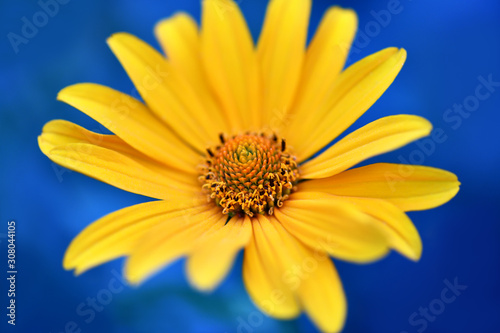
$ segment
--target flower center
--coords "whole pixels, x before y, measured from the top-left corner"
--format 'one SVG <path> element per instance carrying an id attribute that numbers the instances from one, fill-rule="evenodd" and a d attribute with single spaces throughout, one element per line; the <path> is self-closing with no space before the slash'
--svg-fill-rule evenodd
<path id="1" fill-rule="evenodd" d="M 228 139 L 220 135 L 221 145 L 207 149 L 206 163 L 202 166 L 200 180 L 204 183 L 203 187 L 208 193 L 209 198 L 222 208 L 224 214 L 229 214 L 230 216 L 247 214 L 251 217 L 255 213 L 272 215 L 275 207 L 281 207 L 284 201 L 295 188 L 299 178 L 299 172 L 295 156 L 289 153 L 284 139 L 278 139 L 276 135 L 269 136 L 264 134 L 249 133 L 249 134 L 236 135 Z"/>

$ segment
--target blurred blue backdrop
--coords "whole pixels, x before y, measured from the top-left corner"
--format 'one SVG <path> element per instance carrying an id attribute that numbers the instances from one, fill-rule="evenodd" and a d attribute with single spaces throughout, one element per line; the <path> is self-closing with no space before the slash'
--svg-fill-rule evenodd
<path id="1" fill-rule="evenodd" d="M 119 278 L 123 261 L 117 260 L 92 270 L 77 278 L 62 268 L 62 257 L 69 242 L 89 223 L 110 212 L 148 199 L 122 191 L 79 174 L 56 168 L 38 149 L 36 138 L 47 121 L 57 118 L 70 120 L 91 129 L 97 124 L 76 110 L 55 100 L 57 92 L 65 86 L 79 82 L 98 82 L 129 93 L 134 87 L 104 42 L 108 36 L 117 31 L 131 32 L 157 47 L 152 30 L 158 20 L 183 9 L 199 19 L 201 1 L 66 0 L 38 31 L 14 48 L 9 40 L 9 33 L 22 34 L 23 19 L 31 20 L 43 8 L 34 0 L 2 1 L 0 5 L 1 44 L 0 107 L 1 162 L 0 243 L 1 273 L 0 324 L 2 332 L 290 332 L 314 332 L 315 328 L 304 315 L 293 321 L 279 321 L 261 316 L 247 296 L 241 278 L 241 257 L 225 282 L 212 294 L 201 294 L 191 289 L 185 279 L 181 261 L 138 288 L 125 287 Z M 408 60 L 393 86 L 353 127 L 358 127 L 379 117 L 401 113 L 422 115 L 443 130 L 447 140 L 436 144 L 434 153 L 427 154 L 415 143 L 397 151 L 371 160 L 393 162 L 408 161 L 443 168 L 456 173 L 462 183 L 461 190 L 452 202 L 434 210 L 410 214 L 422 237 L 424 248 L 422 259 L 416 264 L 393 253 L 383 260 L 369 265 L 358 265 L 335 261 L 347 294 L 349 308 L 345 332 L 500 332 L 500 176 L 500 124 L 500 87 L 492 85 L 489 97 L 473 105 L 476 89 L 482 79 L 500 81 L 500 4 L 497 0 L 465 1 L 402 0 L 394 7 L 394 0 L 330 1 L 315 0 L 313 7 L 310 34 L 314 31 L 325 9 L 334 4 L 355 8 L 360 18 L 360 30 L 349 63 L 388 46 L 405 47 L 408 52 Z M 17 222 L 17 323 L 15 329 L 6 323 L 6 243 L 7 222 L 11 218 Z M 267 4 L 266 0 L 239 0 L 254 37 L 258 36 Z M 446 286 L 445 280 L 467 286 L 455 300 L 441 309 L 437 300 Z M 464 103 L 473 111 L 453 116 L 448 109 Z M 418 311 L 431 305 L 438 314 L 426 317 Z M 102 305 L 94 310 L 87 304 L 97 297 Z M 389 17 L 380 13 L 389 9 L 394 11 Z"/>

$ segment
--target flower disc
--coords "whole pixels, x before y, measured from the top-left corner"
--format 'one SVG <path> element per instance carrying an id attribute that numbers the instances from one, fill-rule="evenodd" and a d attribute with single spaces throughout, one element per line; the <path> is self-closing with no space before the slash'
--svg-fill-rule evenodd
<path id="1" fill-rule="evenodd" d="M 246 214 L 252 217 L 254 213 L 273 215 L 274 206 L 281 207 L 282 203 L 294 189 L 299 177 L 299 173 L 295 157 L 289 154 L 284 139 L 280 140 L 274 135 L 270 137 L 263 134 L 245 134 L 234 136 L 227 141 L 222 134 L 220 137 L 222 145 L 207 150 L 207 159 L 202 171 L 203 188 L 208 190 L 210 198 L 215 200 L 216 204 L 222 207 L 224 215 Z"/>

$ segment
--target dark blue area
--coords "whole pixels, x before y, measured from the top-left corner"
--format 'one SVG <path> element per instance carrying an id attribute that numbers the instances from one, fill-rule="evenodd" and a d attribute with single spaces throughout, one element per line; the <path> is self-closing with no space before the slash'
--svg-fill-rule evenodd
<path id="1" fill-rule="evenodd" d="M 62 268 L 62 256 L 71 239 L 90 222 L 113 211 L 148 199 L 127 193 L 74 172 L 65 172 L 59 178 L 53 165 L 38 149 L 36 139 L 46 121 L 58 118 L 71 120 L 88 128 L 96 127 L 96 123 L 78 111 L 55 100 L 58 91 L 67 85 L 79 82 L 98 82 L 126 92 L 134 91 L 132 84 L 106 45 L 104 40 L 114 32 L 129 31 L 157 47 L 152 30 L 158 20 L 183 9 L 199 19 L 201 1 L 123 1 L 73 0 L 59 6 L 57 13 L 15 52 L 9 40 L 9 33 L 22 34 L 23 17 L 31 21 L 42 8 L 35 0 L 0 1 L 1 70 L 0 81 L 0 154 L 1 158 L 0 245 L 0 324 L 2 332 L 131 332 L 315 332 L 314 328 L 305 315 L 294 321 L 279 321 L 262 316 L 250 302 L 241 279 L 241 256 L 227 280 L 213 294 L 201 294 L 191 289 L 185 281 L 183 263 L 179 262 L 138 288 L 123 286 L 115 274 L 121 271 L 122 261 L 118 260 L 92 270 L 77 278 Z M 392 87 L 352 128 L 387 115 L 405 113 L 424 116 L 447 137 L 428 154 L 415 143 L 397 151 L 368 161 L 399 162 L 403 160 L 446 169 L 456 173 L 463 184 L 455 200 L 439 208 L 410 214 L 422 237 L 424 248 L 422 259 L 416 264 L 394 253 L 376 263 L 364 265 L 336 262 L 350 304 L 345 332 L 500 332 L 500 190 L 500 139 L 500 87 L 496 87 L 467 117 L 449 113 L 448 109 L 471 100 L 482 78 L 500 82 L 500 2 L 495 0 L 465 1 L 402 0 L 389 18 L 380 16 L 394 1 L 318 1 L 314 2 L 311 26 L 316 27 L 325 9 L 334 4 L 355 8 L 359 16 L 360 30 L 349 63 L 389 46 L 405 47 L 409 58 Z M 6 241 L 4 237 L 9 219 L 17 221 L 17 325 L 14 329 L 6 324 Z M 240 4 L 255 38 L 259 35 L 267 0 L 242 0 Z M 446 283 L 455 283 L 468 286 L 450 304 L 440 303 Z M 94 296 L 110 302 L 95 312 L 85 303 Z M 440 314 L 425 319 L 418 311 L 430 306 Z M 120 292 L 110 293 L 111 287 Z"/>

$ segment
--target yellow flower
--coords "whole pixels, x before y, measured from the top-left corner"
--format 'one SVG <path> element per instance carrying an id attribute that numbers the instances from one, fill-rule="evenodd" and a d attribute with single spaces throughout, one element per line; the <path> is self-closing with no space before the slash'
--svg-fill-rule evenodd
<path id="1" fill-rule="evenodd" d="M 124 273 L 132 285 L 140 283 L 176 259 L 185 256 L 189 281 L 198 289 L 210 290 L 216 287 L 229 271 L 238 252 L 244 250 L 243 275 L 248 294 L 262 311 L 276 318 L 294 318 L 304 310 L 322 331 L 337 331 L 342 329 L 346 314 L 346 303 L 340 280 L 329 256 L 358 263 L 380 259 L 392 248 L 412 260 L 419 260 L 422 245 L 417 230 L 404 212 L 434 208 L 450 200 L 459 190 L 459 182 L 454 174 L 429 167 L 379 163 L 357 168 L 351 168 L 369 157 L 393 150 L 430 133 L 432 124 L 418 116 L 400 115 L 381 118 L 351 133 L 316 157 L 312 158 L 358 119 L 382 94 L 397 76 L 407 56 L 404 49 L 386 48 L 342 70 L 357 27 L 357 18 L 354 11 L 333 7 L 326 13 L 310 45 L 305 48 L 311 0 L 274 0 L 270 2 L 261 36 L 256 47 L 238 6 L 232 0 L 204 0 L 201 28 L 187 14 L 178 14 L 159 23 L 154 30 L 166 57 L 132 35 L 121 32 L 109 38 L 108 43 L 134 83 L 144 102 L 104 86 L 88 83 L 77 84 L 61 90 L 58 99 L 77 108 L 107 127 L 115 136 L 93 133 L 67 121 L 55 120 L 46 124 L 39 139 L 39 147 L 52 161 L 122 189 L 159 200 L 143 203 L 114 212 L 91 224 L 68 246 L 63 265 L 79 274 L 95 266 L 122 256 L 127 257 Z"/>

